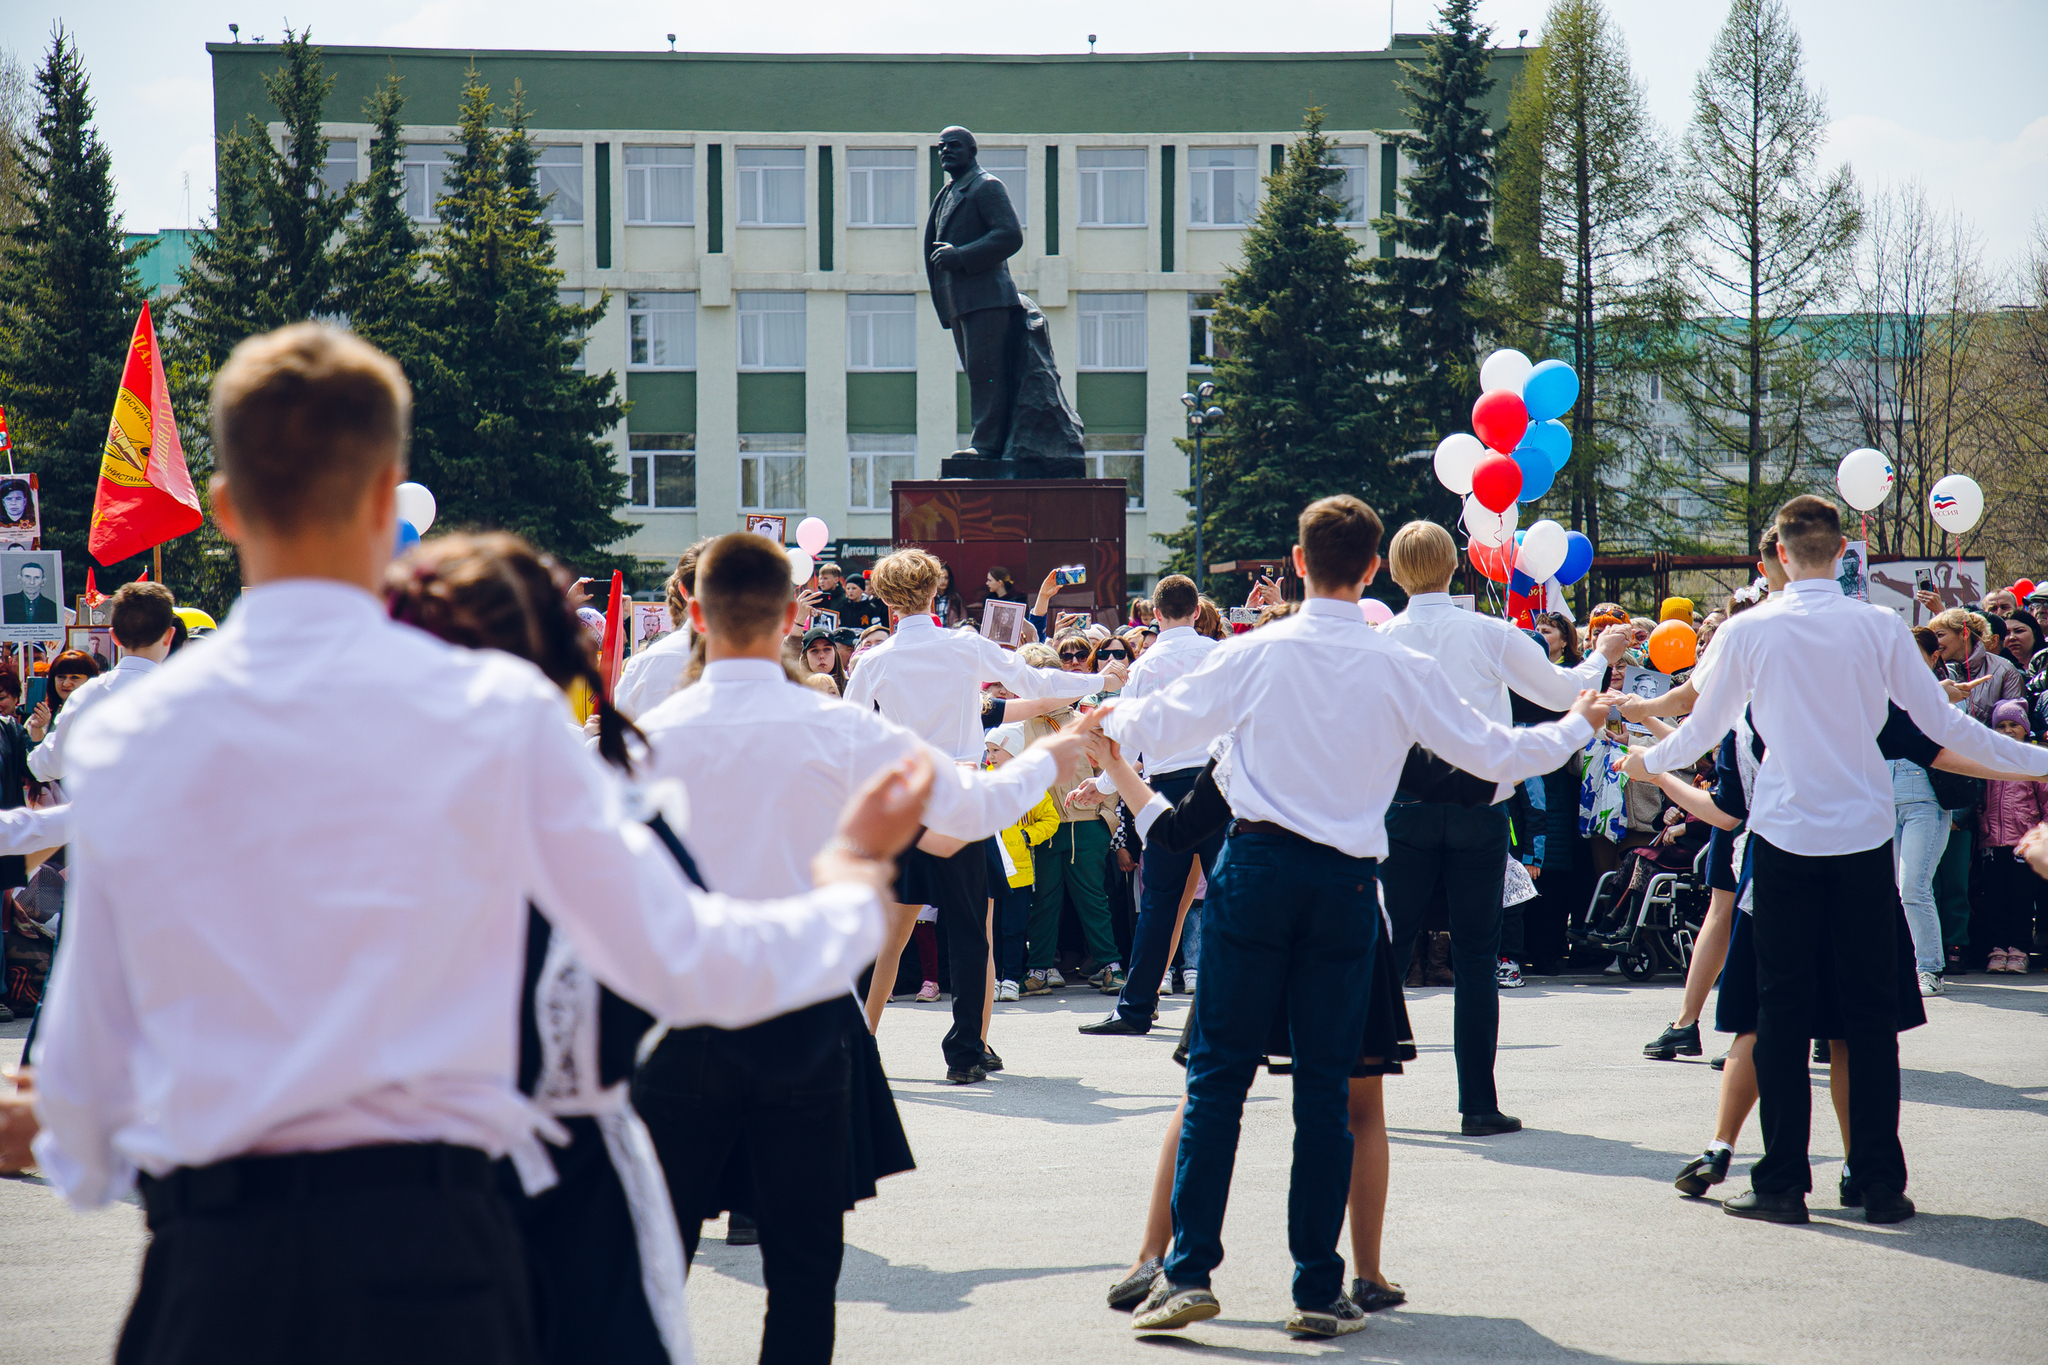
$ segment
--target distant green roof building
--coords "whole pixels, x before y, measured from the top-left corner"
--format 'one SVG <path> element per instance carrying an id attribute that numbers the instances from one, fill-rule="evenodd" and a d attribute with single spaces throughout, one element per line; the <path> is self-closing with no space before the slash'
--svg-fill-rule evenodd
<path id="1" fill-rule="evenodd" d="M 151 234 L 129 232 L 124 235 L 124 247 L 132 247 L 139 242 L 152 242 L 152 246 L 140 259 L 139 264 L 144 288 L 153 295 L 169 293 L 178 288 L 180 270 L 192 260 L 194 242 L 199 235 L 199 230 L 170 228 Z"/>

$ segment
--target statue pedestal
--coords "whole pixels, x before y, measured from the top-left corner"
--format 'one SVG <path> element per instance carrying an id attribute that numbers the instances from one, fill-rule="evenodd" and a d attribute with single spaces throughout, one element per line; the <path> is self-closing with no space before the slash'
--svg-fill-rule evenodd
<path id="1" fill-rule="evenodd" d="M 1085 479 L 1085 459 L 1078 456 L 1047 456 L 1010 459 L 955 456 L 941 460 L 940 479 L 1000 480 Z"/>
<path id="2" fill-rule="evenodd" d="M 1013 475 L 991 480 L 951 479 L 893 482 L 891 543 L 899 549 L 915 546 L 935 554 L 948 564 L 973 619 L 980 620 L 985 577 L 992 566 L 1005 566 L 1019 588 L 1032 593 L 1052 568 L 1079 564 L 1088 569 L 1085 583 L 1061 586 L 1053 598 L 1054 612 L 1077 612 L 1108 623 L 1123 620 L 1128 489 L 1123 479 L 1045 480 Z M 1020 463 L 991 460 L 993 466 Z"/>

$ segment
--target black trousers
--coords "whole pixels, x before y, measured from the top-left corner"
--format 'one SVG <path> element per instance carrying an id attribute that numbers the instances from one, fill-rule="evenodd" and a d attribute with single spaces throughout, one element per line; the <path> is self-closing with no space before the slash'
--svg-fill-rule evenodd
<path id="1" fill-rule="evenodd" d="M 1892 845 L 1840 856 L 1800 856 L 1780 849 L 1752 834 L 1755 941 L 1759 1008 L 1754 1056 L 1765 1154 L 1751 1170 L 1752 1186 L 1761 1193 L 1807 1192 L 1812 1186 L 1809 1156 L 1811 1100 L 1807 1055 L 1813 1032 L 1817 973 L 1831 970 L 1844 1037 L 1849 1047 L 1850 1170 L 1859 1185 L 1904 1191 L 1908 1175 L 1898 1133 L 1900 1090 L 1897 1041 L 1898 905 Z"/>
<path id="2" fill-rule="evenodd" d="M 843 1252 L 843 1218 L 848 1199 L 850 1049 L 836 1013 L 821 1005 L 753 1029 L 730 1032 L 709 1027 L 670 1031 L 632 1082 L 632 1102 L 650 1129 L 668 1184 L 688 1256 L 695 1257 L 703 1220 L 734 1203 L 721 1191 L 721 1178 L 737 1148 L 751 1168 L 750 1208 L 759 1226 L 764 1280 L 769 1291 L 760 1358 L 764 1365 L 830 1361 L 833 1349 L 836 1288 Z M 786 1023 L 788 1035 L 771 1052 L 759 1031 Z"/>
<path id="3" fill-rule="evenodd" d="M 1400 974 L 1405 977 L 1410 954 L 1440 881 L 1447 895 L 1454 984 L 1454 1040 L 1461 1114 L 1490 1113 L 1499 1109 L 1494 1073 L 1499 1011 L 1497 968 L 1503 920 L 1503 880 L 1508 847 L 1508 819 L 1503 805 L 1469 809 L 1454 803 L 1395 802 L 1386 815 L 1390 854 L 1379 866 Z"/>
<path id="4" fill-rule="evenodd" d="M 983 1002 L 988 980 L 988 856 L 984 841 L 976 841 L 943 859 L 914 849 L 907 853 L 898 893 L 906 902 L 931 904 L 936 908 L 939 935 L 945 947 L 948 972 L 947 988 L 952 992 L 953 1023 L 941 1044 L 947 1067 L 960 1071 L 981 1063 L 985 1050 L 981 1032 Z"/>
<path id="5" fill-rule="evenodd" d="M 116 1365 L 255 1365 L 359 1365 L 393 1362 L 539 1365 L 521 1235 L 491 1179 L 485 1154 L 471 1149 L 438 1149 L 462 1154 L 461 1179 L 334 1188 L 322 1179 L 386 1148 L 355 1148 L 338 1152 L 245 1158 L 200 1168 L 208 1196 L 186 1210 L 160 1214 L 153 1197 L 140 1284 L 116 1350 Z M 408 1155 L 429 1155 L 436 1147 L 403 1147 Z"/>
<path id="6" fill-rule="evenodd" d="M 971 444 L 978 457 L 1001 458 L 1007 445 L 1014 412 L 1015 368 L 1012 355 L 1017 309 L 1007 306 L 974 311 L 954 318 L 951 331 L 968 380 L 973 428 Z"/>

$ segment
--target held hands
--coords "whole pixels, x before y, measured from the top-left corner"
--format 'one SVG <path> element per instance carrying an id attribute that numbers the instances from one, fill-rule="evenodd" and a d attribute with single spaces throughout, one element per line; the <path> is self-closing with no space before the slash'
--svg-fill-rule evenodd
<path id="1" fill-rule="evenodd" d="M 1580 692 L 1577 699 L 1566 714 L 1583 716 L 1596 732 L 1605 727 L 1609 710 L 1620 700 L 1615 693 L 1596 693 L 1588 690 Z"/>
<path id="2" fill-rule="evenodd" d="M 894 858 L 917 836 L 935 778 L 930 759 L 921 749 L 865 783 L 843 810 L 833 839 L 812 860 L 814 883 L 860 882 L 881 893 L 888 891 Z"/>
<path id="3" fill-rule="evenodd" d="M 1098 735 L 1103 709 L 1097 708 L 1069 723 L 1053 735 L 1038 740 L 1029 748 L 1049 752 L 1054 756 L 1058 771 L 1063 774 L 1073 773 L 1080 767 L 1087 766 L 1080 761 L 1088 759 L 1091 738 Z"/>
<path id="4" fill-rule="evenodd" d="M 1644 757 L 1647 751 L 1646 746 L 1630 745 L 1625 756 L 1619 766 L 1621 773 L 1630 780 L 1649 782 L 1655 780 L 1647 769 Z"/>
<path id="5" fill-rule="evenodd" d="M 1103 667 L 1100 671 L 1105 680 L 1105 691 L 1120 691 L 1128 680 L 1128 663 L 1112 662 Z"/>
<path id="6" fill-rule="evenodd" d="M 1104 796 L 1092 779 L 1083 782 L 1067 795 L 1064 805 L 1071 810 L 1098 808 L 1112 798 Z"/>

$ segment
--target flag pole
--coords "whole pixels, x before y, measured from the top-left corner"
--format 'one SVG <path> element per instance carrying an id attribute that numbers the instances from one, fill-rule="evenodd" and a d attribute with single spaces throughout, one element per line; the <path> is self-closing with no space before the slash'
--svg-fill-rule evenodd
<path id="1" fill-rule="evenodd" d="M 164 582 L 161 545 L 160 543 L 152 549 L 153 559 L 153 579 L 160 583 Z"/>

